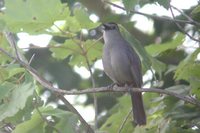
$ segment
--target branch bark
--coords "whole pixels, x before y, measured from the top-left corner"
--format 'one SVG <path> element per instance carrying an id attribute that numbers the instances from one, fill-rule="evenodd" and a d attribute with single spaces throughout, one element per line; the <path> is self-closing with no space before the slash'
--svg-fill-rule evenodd
<path id="1" fill-rule="evenodd" d="M 200 40 L 195 38 L 184 30 L 184 29 L 180 24 L 175 21 L 174 22 L 180 30 L 181 31 L 185 34 L 191 39 L 199 43 L 200 43 Z M 171 12 L 173 19 L 175 19 L 175 17 L 174 13 L 172 9 L 172 7 L 169 3 L 169 8 Z M 189 20 L 192 22 L 195 22 L 191 20 Z"/>
<path id="2" fill-rule="evenodd" d="M 60 91 L 55 91 L 58 89 L 54 87 L 53 86 L 53 85 L 41 76 L 38 73 L 38 72 L 27 63 L 26 63 L 19 58 L 18 56 L 16 57 L 12 55 L 6 51 L 4 49 L 0 48 L 0 51 L 11 58 L 12 59 L 16 61 L 21 65 L 33 76 L 35 80 L 39 82 L 43 87 L 47 88 L 52 91 L 62 100 L 70 111 L 76 114 L 79 118 L 79 119 L 86 129 L 88 133 L 94 133 L 94 131 L 90 126 L 83 118 L 78 111 L 74 108 L 72 104 L 71 104 L 65 99 L 64 94 L 65 93 L 60 93 Z M 4 34 L 6 37 L 9 43 L 12 43 L 11 46 L 16 46 L 15 42 L 12 37 L 12 34 L 9 34 L 9 32 L 4 32 Z M 17 55 L 18 53 L 19 55 L 18 51 L 15 51 Z M 17 50 L 16 48 L 15 50 Z"/>
<path id="3" fill-rule="evenodd" d="M 109 87 L 111 86 L 101 87 L 96 88 L 80 89 L 81 90 L 77 91 L 79 89 L 72 89 L 71 91 L 67 91 L 67 89 L 63 89 L 54 87 L 52 84 L 38 74 L 37 71 L 27 64 L 16 58 L 11 55 L 7 52 L 1 48 L 0 47 L 0 51 L 8 56 L 14 60 L 15 60 L 21 65 L 28 71 L 32 74 L 35 79 L 36 80 L 43 86 L 54 92 L 59 93 L 57 94 L 73 95 L 77 95 L 93 93 L 116 92 L 130 92 L 130 89 L 135 92 L 150 92 L 155 93 L 164 94 L 175 97 L 179 99 L 194 105 L 199 107 L 200 109 L 200 101 L 197 100 L 197 99 L 187 96 L 186 96 L 162 89 L 154 88 L 135 88 L 121 87 L 115 86 L 112 88 Z"/>

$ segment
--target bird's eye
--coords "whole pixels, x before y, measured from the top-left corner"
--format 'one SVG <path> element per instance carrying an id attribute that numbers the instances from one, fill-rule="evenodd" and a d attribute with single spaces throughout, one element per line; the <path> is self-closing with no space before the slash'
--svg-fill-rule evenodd
<path id="1" fill-rule="evenodd" d="M 110 27 L 112 27 L 112 29 L 116 29 L 116 26 L 114 25 Z"/>

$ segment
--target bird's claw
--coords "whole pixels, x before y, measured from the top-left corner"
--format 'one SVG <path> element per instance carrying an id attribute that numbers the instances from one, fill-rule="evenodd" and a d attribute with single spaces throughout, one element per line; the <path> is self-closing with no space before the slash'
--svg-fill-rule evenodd
<path id="1" fill-rule="evenodd" d="M 113 83 L 109 85 L 108 88 L 110 90 L 112 90 L 115 85 L 117 85 L 117 83 Z"/>

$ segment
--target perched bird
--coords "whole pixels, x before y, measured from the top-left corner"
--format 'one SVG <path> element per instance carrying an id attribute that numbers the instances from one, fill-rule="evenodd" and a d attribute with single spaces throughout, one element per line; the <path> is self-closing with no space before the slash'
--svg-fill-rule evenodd
<path id="1" fill-rule="evenodd" d="M 103 54 L 102 58 L 104 70 L 108 77 L 113 80 L 113 82 L 117 84 L 119 86 L 127 86 L 141 88 L 142 84 L 142 80 L 141 63 L 139 57 L 130 45 L 123 37 L 120 33 L 119 29 L 116 23 L 105 23 L 101 26 L 103 29 L 103 35 L 104 43 Z M 141 92 L 136 92 L 130 91 L 131 95 L 132 102 L 133 114 L 135 124 L 140 125 L 145 125 L 146 123 L 146 117 L 143 104 L 142 96 Z"/>

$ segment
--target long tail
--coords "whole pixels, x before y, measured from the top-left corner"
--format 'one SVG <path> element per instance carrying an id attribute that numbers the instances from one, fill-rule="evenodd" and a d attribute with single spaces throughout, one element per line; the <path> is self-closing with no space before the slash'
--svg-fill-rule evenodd
<path id="1" fill-rule="evenodd" d="M 140 92 L 131 92 L 132 107 L 133 109 L 134 122 L 138 125 L 146 125 L 146 116 L 143 104 L 142 95 Z"/>

